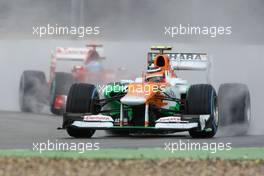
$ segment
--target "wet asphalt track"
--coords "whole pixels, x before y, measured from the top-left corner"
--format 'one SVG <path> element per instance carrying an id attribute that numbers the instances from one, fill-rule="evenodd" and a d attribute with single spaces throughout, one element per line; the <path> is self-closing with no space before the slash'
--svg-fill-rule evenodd
<path id="1" fill-rule="evenodd" d="M 92 139 L 75 139 L 68 136 L 65 130 L 57 130 L 57 127 L 61 126 L 62 117 L 46 114 L 35 114 L 15 112 L 0 111 L 0 149 L 32 149 L 33 143 L 40 142 L 54 141 L 71 143 L 72 142 L 87 142 L 100 143 L 100 148 L 164 148 L 164 143 L 173 142 L 179 142 L 180 140 L 183 142 L 197 142 L 201 143 L 206 142 L 213 143 L 217 143 L 221 142 L 226 143 L 232 143 L 231 147 L 264 147 L 264 135 L 258 136 L 229 136 L 231 137 L 223 136 L 217 136 L 211 139 L 191 139 L 188 135 L 188 133 L 176 133 L 172 135 L 137 137 L 132 136 L 130 137 L 112 136 L 107 134 L 103 131 L 97 131 Z"/>

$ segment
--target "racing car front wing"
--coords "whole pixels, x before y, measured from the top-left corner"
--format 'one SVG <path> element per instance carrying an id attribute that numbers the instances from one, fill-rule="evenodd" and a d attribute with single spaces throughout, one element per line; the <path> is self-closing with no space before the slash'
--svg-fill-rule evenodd
<path id="1" fill-rule="evenodd" d="M 119 125 L 115 125 L 114 120 L 111 116 L 108 116 L 100 114 L 96 115 L 88 114 L 65 113 L 63 117 L 63 128 L 66 128 L 70 126 L 77 128 L 86 128 L 100 130 L 118 129 L 118 130 L 122 129 L 126 129 L 126 130 L 130 129 L 147 130 L 168 130 L 183 131 L 187 131 L 194 128 L 198 128 L 202 130 L 204 129 L 206 122 L 210 118 L 210 114 L 198 115 L 185 115 L 181 114 L 176 116 L 172 116 L 162 117 L 155 122 L 155 126 L 130 126 L 121 124 Z"/>

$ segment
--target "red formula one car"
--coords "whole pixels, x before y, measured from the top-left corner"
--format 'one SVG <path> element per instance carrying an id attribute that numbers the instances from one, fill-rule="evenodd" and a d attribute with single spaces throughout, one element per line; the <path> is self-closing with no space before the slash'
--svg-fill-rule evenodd
<path id="1" fill-rule="evenodd" d="M 47 82 L 45 74 L 43 71 L 27 70 L 23 72 L 20 80 L 19 93 L 19 102 L 21 111 L 26 112 L 41 112 L 45 106 L 49 105 L 50 109 L 53 114 L 59 115 L 63 114 L 65 108 L 66 100 L 69 89 L 71 85 L 77 82 L 87 82 L 95 84 L 107 82 L 114 79 L 115 75 L 116 75 L 115 71 L 103 68 L 102 61 L 106 58 L 102 56 L 102 45 L 93 45 L 95 44 L 82 48 L 75 48 L 69 47 L 65 48 L 61 47 L 57 47 L 51 58 L 51 62 L 49 79 Z M 68 69 L 70 71 L 64 71 Z"/>

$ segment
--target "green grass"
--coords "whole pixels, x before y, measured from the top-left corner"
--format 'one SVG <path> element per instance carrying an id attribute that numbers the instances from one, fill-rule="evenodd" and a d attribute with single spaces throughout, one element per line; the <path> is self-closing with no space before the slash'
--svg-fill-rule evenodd
<path id="1" fill-rule="evenodd" d="M 83 153 L 76 151 L 45 151 L 41 153 L 37 151 L 25 150 L 0 150 L 0 157 L 8 156 L 21 157 L 44 157 L 67 158 L 79 158 L 102 159 L 151 159 L 174 158 L 174 157 L 181 158 L 206 159 L 210 158 L 231 159 L 247 160 L 245 159 L 264 159 L 264 148 L 233 148 L 232 150 L 226 151 L 217 151 L 216 153 L 212 153 L 209 151 L 193 151 L 195 150 L 189 151 L 176 151 L 172 153 L 168 151 L 161 149 L 103 149 L 95 151 L 86 151 Z"/>

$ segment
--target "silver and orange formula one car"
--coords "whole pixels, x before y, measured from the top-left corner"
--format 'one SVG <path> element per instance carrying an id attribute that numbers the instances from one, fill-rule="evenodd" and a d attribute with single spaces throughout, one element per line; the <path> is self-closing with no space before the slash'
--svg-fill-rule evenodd
<path id="1" fill-rule="evenodd" d="M 248 126 L 250 114 L 250 100 L 248 88 L 243 84 L 236 83 L 222 84 L 219 90 L 221 97 L 218 97 L 216 92 L 213 86 L 209 84 L 203 84 L 189 85 L 186 80 L 177 77 L 176 70 L 206 70 L 208 66 L 208 61 L 207 54 L 203 53 L 174 53 L 168 52 L 173 47 L 165 46 L 151 47 L 152 52 L 148 52 L 147 67 L 147 71 L 140 77 L 133 80 L 124 80 L 107 84 L 102 92 L 103 96 L 99 96 L 98 90 L 95 85 L 80 83 L 74 84 L 70 89 L 67 100 L 66 107 L 66 113 L 64 113 L 62 129 L 66 129 L 69 135 L 76 138 L 87 137 L 92 137 L 96 130 L 106 130 L 113 133 L 126 134 L 163 134 L 184 131 L 189 131 L 190 136 L 196 138 L 211 138 L 216 134 L 219 124 L 219 119 L 223 118 L 223 125 L 236 123 Z M 233 102 L 228 108 L 224 108 L 225 111 L 221 110 L 223 102 L 228 100 L 226 98 L 231 98 Z M 234 107 L 237 113 L 230 114 Z"/>

